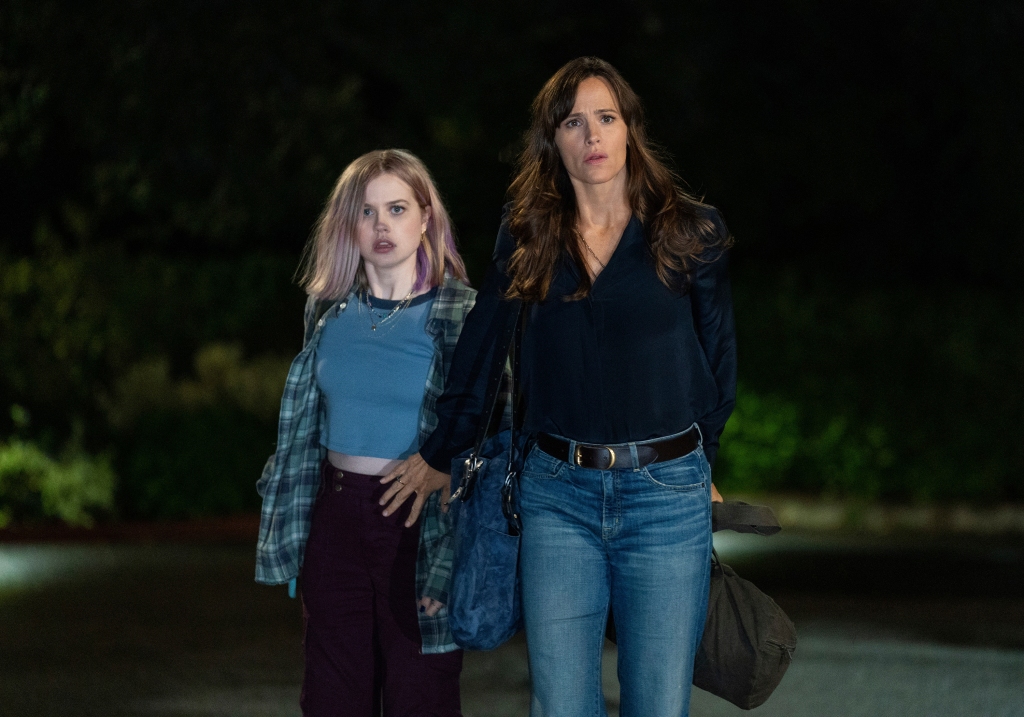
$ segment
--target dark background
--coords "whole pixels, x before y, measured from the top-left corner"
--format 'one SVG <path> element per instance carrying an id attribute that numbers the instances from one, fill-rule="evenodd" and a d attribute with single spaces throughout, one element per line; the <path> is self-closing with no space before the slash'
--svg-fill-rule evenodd
<path id="1" fill-rule="evenodd" d="M 50 1 L 2 0 L 0 24 L 0 522 L 61 519 L 174 517 L 253 510 L 259 503 L 253 485 L 274 444 L 277 406 L 288 362 L 300 348 L 302 293 L 292 280 L 300 251 L 333 183 L 347 163 L 366 150 L 394 146 L 410 149 L 429 165 L 449 206 L 474 282 L 482 277 L 533 95 L 561 63 L 586 53 L 612 61 L 647 102 L 650 130 L 693 191 L 721 209 L 735 237 L 733 278 L 740 346 L 740 392 L 715 474 L 722 491 L 782 491 L 870 500 L 999 502 L 1024 500 L 1024 296 L 1020 288 L 1024 235 L 1024 5 L 1001 0 L 894 2 L 445 2 Z"/>

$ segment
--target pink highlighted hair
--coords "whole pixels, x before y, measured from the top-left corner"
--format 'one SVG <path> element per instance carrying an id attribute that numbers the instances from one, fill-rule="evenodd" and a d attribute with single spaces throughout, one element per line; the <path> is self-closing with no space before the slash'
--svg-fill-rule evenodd
<path id="1" fill-rule="evenodd" d="M 428 170 L 422 161 L 408 151 L 397 149 L 371 151 L 354 160 L 340 176 L 305 248 L 299 271 L 299 281 L 308 294 L 319 299 L 336 299 L 347 295 L 354 286 L 362 286 L 365 282 L 356 236 L 356 228 L 368 183 L 382 174 L 390 174 L 404 181 L 412 190 L 418 205 L 432 208 L 426 231 L 426 241 L 422 242 L 417 252 L 415 292 L 442 284 L 447 273 L 468 284 L 465 266 L 456 248 L 451 221 Z"/>

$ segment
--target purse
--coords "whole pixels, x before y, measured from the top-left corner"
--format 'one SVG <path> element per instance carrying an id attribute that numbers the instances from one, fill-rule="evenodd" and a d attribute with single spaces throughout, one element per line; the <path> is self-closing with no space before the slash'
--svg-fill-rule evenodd
<path id="1" fill-rule="evenodd" d="M 764 703 L 781 681 L 792 660 L 797 641 L 795 625 L 773 600 L 719 559 L 713 549 L 707 614 L 703 635 L 695 656 L 692 685 L 724 699 L 747 711 Z M 712 503 L 712 531 L 731 530 L 768 536 L 777 533 L 781 528 L 772 510 L 764 506 L 749 505 L 740 501 Z M 614 622 L 610 614 L 607 637 L 615 643 Z"/>
<path id="2" fill-rule="evenodd" d="M 516 441 L 516 380 L 518 372 L 518 348 L 522 329 L 521 303 L 517 301 L 499 341 L 484 404 L 488 413 L 481 417 L 474 448 L 454 459 L 452 465 L 452 493 L 448 509 L 453 523 L 454 555 L 448 601 L 449 625 L 456 643 L 466 649 L 487 650 L 496 648 L 513 636 L 522 626 L 519 554 L 521 524 L 518 512 L 518 447 Z M 488 438 L 487 431 L 494 419 L 507 354 L 511 358 L 512 368 L 509 384 L 512 420 L 510 427 Z"/>

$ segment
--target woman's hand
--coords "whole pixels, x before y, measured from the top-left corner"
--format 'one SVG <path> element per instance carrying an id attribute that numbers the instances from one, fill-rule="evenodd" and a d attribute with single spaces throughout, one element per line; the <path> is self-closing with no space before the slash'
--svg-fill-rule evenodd
<path id="1" fill-rule="evenodd" d="M 436 615 L 443 606 L 445 604 L 427 597 L 422 597 L 417 603 L 419 611 L 420 612 L 432 617 Z"/>
<path id="2" fill-rule="evenodd" d="M 450 495 L 450 475 L 436 470 L 429 466 L 417 452 L 404 461 L 379 481 L 383 484 L 392 483 L 391 487 L 386 491 L 379 502 L 380 505 L 388 504 L 382 514 L 386 517 L 395 512 L 411 495 L 416 495 L 404 527 L 409 527 L 415 523 L 427 498 L 433 491 L 442 490 L 441 499 L 442 511 L 447 512 Z"/>
<path id="3" fill-rule="evenodd" d="M 725 502 L 722 496 L 713 483 L 712 482 L 711 491 L 711 496 L 712 502 Z"/>

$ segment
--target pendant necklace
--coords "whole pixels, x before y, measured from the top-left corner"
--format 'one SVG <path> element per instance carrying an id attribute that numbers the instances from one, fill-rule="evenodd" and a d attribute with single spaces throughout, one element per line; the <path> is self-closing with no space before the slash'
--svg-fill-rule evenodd
<path id="1" fill-rule="evenodd" d="M 371 302 L 369 291 L 364 292 L 364 299 L 368 309 L 372 331 L 376 331 L 378 327 L 395 318 L 410 304 L 413 294 L 412 290 L 382 318 L 376 312 Z"/>

